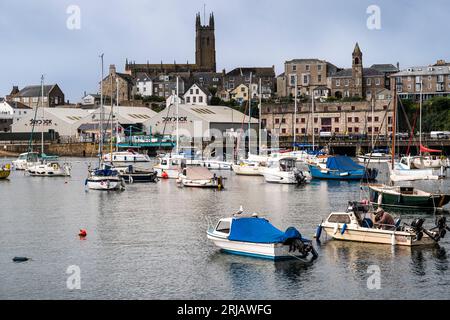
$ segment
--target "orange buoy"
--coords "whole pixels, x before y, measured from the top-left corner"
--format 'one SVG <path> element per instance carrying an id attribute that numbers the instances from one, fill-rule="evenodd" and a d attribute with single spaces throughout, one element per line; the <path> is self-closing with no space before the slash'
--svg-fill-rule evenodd
<path id="1" fill-rule="evenodd" d="M 166 179 L 170 178 L 169 177 L 167 173 L 168 172 L 163 171 L 161 175 L 161 178 Z"/>
<path id="2" fill-rule="evenodd" d="M 80 229 L 80 231 L 78 235 L 81 237 L 86 237 L 87 235 L 87 233 L 85 229 Z"/>

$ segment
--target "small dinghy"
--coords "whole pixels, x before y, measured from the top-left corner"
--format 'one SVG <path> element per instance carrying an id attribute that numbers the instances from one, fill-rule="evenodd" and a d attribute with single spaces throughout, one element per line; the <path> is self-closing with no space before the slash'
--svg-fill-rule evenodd
<path id="1" fill-rule="evenodd" d="M 292 259 L 297 259 L 306 262 L 310 262 L 316 259 L 318 255 L 313 246 L 311 240 L 303 238 L 299 231 L 291 226 L 284 232 L 273 226 L 267 219 L 258 217 L 256 214 L 250 215 L 241 215 L 228 218 L 220 219 L 216 226 L 210 228 L 207 232 L 207 238 L 211 240 L 223 251 L 234 254 L 275 260 Z"/>
<path id="2" fill-rule="evenodd" d="M 204 167 L 189 167 L 183 169 L 183 172 L 179 176 L 178 181 L 182 186 L 187 187 L 210 188 L 223 189 L 223 177 L 219 176 L 219 177 L 208 169 Z"/>
<path id="3" fill-rule="evenodd" d="M 393 224 L 375 224 L 373 217 L 366 204 L 355 202 L 350 202 L 347 212 L 332 212 L 323 223 L 320 224 L 317 230 L 316 239 L 320 239 L 322 231 L 325 231 L 326 235 L 333 239 L 360 242 L 382 244 L 388 244 L 394 246 L 408 246 L 433 245 L 440 241 L 450 229 L 446 223 L 446 218 L 442 216 L 437 218 L 435 227 L 428 230 L 423 227 L 425 219 L 421 218 L 417 218 L 410 223 L 401 225 L 401 220 L 397 219 Z"/>

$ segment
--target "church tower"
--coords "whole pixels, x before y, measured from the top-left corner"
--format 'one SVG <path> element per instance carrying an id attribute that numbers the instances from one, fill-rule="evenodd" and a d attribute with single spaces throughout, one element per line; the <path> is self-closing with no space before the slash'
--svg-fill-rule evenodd
<path id="1" fill-rule="evenodd" d="M 200 12 L 196 16 L 196 64 L 198 68 L 202 69 L 202 71 L 216 72 L 216 62 L 215 39 L 215 34 L 214 17 L 213 13 L 210 14 L 209 21 L 209 25 L 201 25 Z"/>
<path id="2" fill-rule="evenodd" d="M 356 43 L 352 56 L 352 78 L 354 87 L 353 90 L 353 96 L 356 96 L 363 97 L 363 66 L 362 57 L 363 55 L 358 44 L 359 43 Z"/>

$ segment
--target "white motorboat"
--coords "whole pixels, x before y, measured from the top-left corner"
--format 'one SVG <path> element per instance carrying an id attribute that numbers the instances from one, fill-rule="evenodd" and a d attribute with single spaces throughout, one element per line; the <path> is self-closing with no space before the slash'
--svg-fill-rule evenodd
<path id="1" fill-rule="evenodd" d="M 205 167 L 212 170 L 232 170 L 232 167 L 233 163 L 229 162 L 212 159 L 208 159 L 206 160 L 199 160 L 199 165 L 203 167 Z"/>
<path id="2" fill-rule="evenodd" d="M 233 164 L 232 167 L 233 171 L 238 175 L 255 176 L 261 176 L 262 174 L 262 168 L 265 168 L 258 162 L 250 161 L 246 160 L 242 160 L 237 164 Z"/>
<path id="3" fill-rule="evenodd" d="M 428 230 L 423 227 L 424 219 L 420 218 L 414 220 L 411 224 L 400 226 L 401 220 L 397 219 L 395 225 L 375 225 L 371 217 L 367 218 L 368 212 L 367 207 L 358 205 L 350 205 L 348 212 L 332 212 L 319 226 L 315 237 L 319 240 L 323 229 L 327 236 L 333 239 L 360 242 L 382 244 L 387 244 L 395 246 L 408 246 L 431 245 L 437 243 L 445 234 L 445 230 L 450 230 L 446 225 L 445 217 L 439 218 L 435 228 Z"/>
<path id="4" fill-rule="evenodd" d="M 131 149 L 130 149 L 126 151 L 117 151 L 103 155 L 103 161 L 108 162 L 121 162 L 125 163 L 146 162 L 150 162 L 151 160 L 148 155 L 144 154 L 141 154 Z"/>
<path id="5" fill-rule="evenodd" d="M 36 152 L 26 152 L 28 153 L 23 153 L 19 155 L 18 159 L 17 159 L 12 162 L 15 169 L 18 170 L 27 170 L 28 166 L 34 166 L 39 164 L 39 154 Z"/>
<path id="6" fill-rule="evenodd" d="M 393 169 L 389 164 L 390 175 L 390 179 L 394 182 L 404 181 L 427 180 L 439 180 L 439 175 L 434 173 L 432 168 L 426 169 L 413 169 L 412 163 L 413 157 L 402 157 L 399 162 L 395 162 Z"/>
<path id="7" fill-rule="evenodd" d="M 71 166 L 67 163 L 63 163 L 62 165 L 56 161 L 41 161 L 43 162 L 33 165 L 27 165 L 27 172 L 32 176 L 56 177 L 69 176 L 71 175 Z"/>
<path id="8" fill-rule="evenodd" d="M 177 181 L 183 186 L 186 187 L 209 188 L 221 189 L 224 187 L 223 182 L 223 177 L 217 176 L 206 168 L 202 167 L 187 167 L 189 168 L 184 168 Z"/>
<path id="9" fill-rule="evenodd" d="M 220 219 L 215 227 L 210 227 L 207 233 L 207 238 L 223 251 L 234 254 L 262 258 L 275 260 L 286 259 L 296 259 L 309 262 L 317 258 L 317 253 L 312 245 L 311 241 L 302 237 L 300 233 L 293 227 L 289 228 L 284 232 L 276 228 L 265 218 L 259 218 L 256 214 L 250 215 L 241 215 L 228 218 Z"/>
<path id="10" fill-rule="evenodd" d="M 85 182 L 88 188 L 94 190 L 125 190 L 125 183 L 124 178 L 120 177 L 119 172 L 115 169 L 105 164 L 102 169 L 97 169 L 89 173 L 89 175 Z"/>
<path id="11" fill-rule="evenodd" d="M 372 153 L 368 153 L 364 155 L 358 156 L 357 158 L 360 163 L 386 163 L 391 161 L 393 157 L 389 154 L 384 152 L 374 152 Z"/>
<path id="12" fill-rule="evenodd" d="M 270 183 L 289 184 L 302 184 L 306 182 L 306 176 L 296 166 L 296 158 L 283 158 L 281 159 L 270 163 L 267 168 L 264 168 L 262 172 L 266 182 Z"/>
<path id="13" fill-rule="evenodd" d="M 158 163 L 153 168 L 156 172 L 158 178 L 168 179 L 178 179 L 180 173 L 182 168 L 186 167 L 186 160 L 183 156 L 179 155 L 169 155 L 162 157 L 158 158 Z"/>

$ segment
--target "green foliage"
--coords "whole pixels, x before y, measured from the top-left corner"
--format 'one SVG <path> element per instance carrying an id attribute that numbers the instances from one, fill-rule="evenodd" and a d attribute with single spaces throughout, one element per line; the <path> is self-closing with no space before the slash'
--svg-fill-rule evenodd
<path id="1" fill-rule="evenodd" d="M 450 131 L 450 97 L 435 97 L 423 103 L 422 114 L 422 132 L 441 131 Z M 411 100 L 401 100 L 401 106 L 403 106 L 405 112 L 399 111 L 399 126 L 401 131 L 410 131 L 409 127 L 408 127 L 404 117 L 404 112 L 406 114 L 412 127 L 416 120 L 415 132 L 419 132 L 419 119 L 420 107 L 419 103 Z"/>
<path id="2" fill-rule="evenodd" d="M 164 102 L 166 98 L 158 96 L 151 95 L 153 96 L 146 96 L 142 98 L 143 102 Z"/>
<path id="3" fill-rule="evenodd" d="M 208 89 L 212 96 L 215 97 L 217 92 L 217 88 L 213 87 L 209 87 Z"/>

